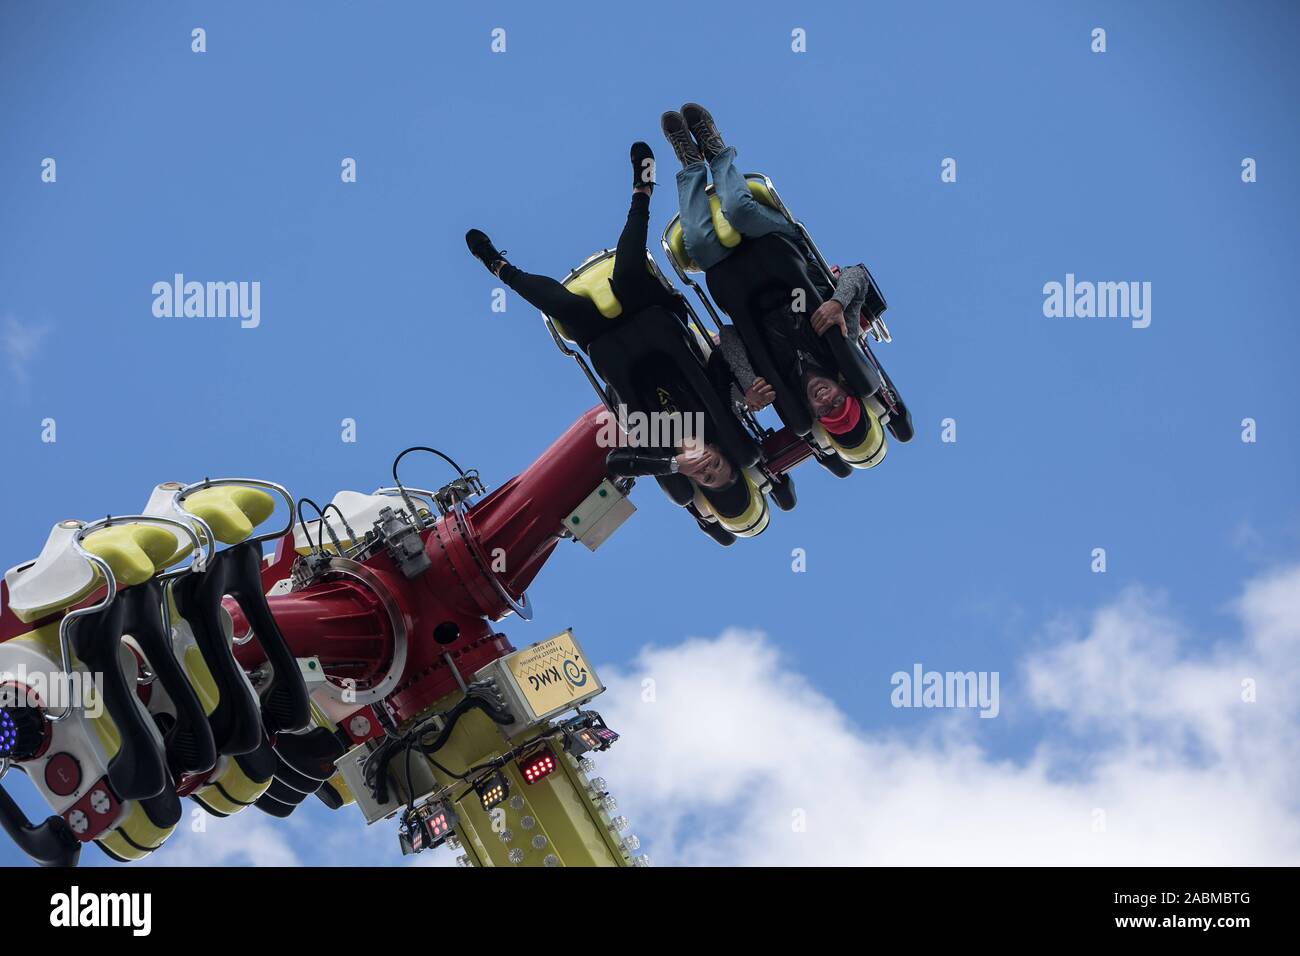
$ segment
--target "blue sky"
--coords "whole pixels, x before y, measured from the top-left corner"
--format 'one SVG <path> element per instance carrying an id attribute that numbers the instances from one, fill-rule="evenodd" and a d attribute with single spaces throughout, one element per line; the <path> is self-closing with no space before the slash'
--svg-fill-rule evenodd
<path id="1" fill-rule="evenodd" d="M 383 485 L 393 453 L 410 444 L 435 444 L 498 485 L 526 465 L 594 400 L 587 382 L 552 346 L 535 312 L 512 294 L 505 315 L 489 311 L 494 280 L 464 251 L 464 229 L 482 227 L 524 268 L 557 275 L 615 239 L 627 203 L 628 143 L 646 138 L 661 158 L 652 235 L 673 215 L 672 158 L 658 131 L 658 113 L 694 99 L 710 107 L 745 169 L 767 172 L 832 261 L 868 263 L 888 296 L 895 342 L 877 351 L 911 405 L 919 434 L 874 470 L 839 482 L 809 464 L 795 473 L 801 504 L 758 538 L 721 551 L 648 484 L 633 495 L 640 513 L 595 555 L 563 545 L 532 590 L 536 622 L 507 628 L 518 644 L 572 625 L 592 655 L 630 675 L 643 647 L 756 630 L 842 717 L 867 734 L 924 734 L 936 715 L 890 707 L 890 674 L 912 667 L 1003 672 L 1006 695 L 1061 620 L 1080 619 L 1141 593 L 1164 596 L 1189 655 L 1208 653 L 1236 627 L 1231 608 L 1245 585 L 1300 557 L 1295 224 L 1298 220 L 1296 10 L 1287 3 L 1013 3 L 747 4 L 743 15 L 699 4 L 662 4 L 634 17 L 632 8 L 556 5 L 52 3 L 0 9 L 0 306 L 5 567 L 35 555 L 54 521 L 139 508 L 156 482 L 221 474 L 266 476 L 315 499 Z M 151 285 L 180 271 L 190 279 L 261 281 L 261 324 L 153 317 Z M 1152 283 L 1152 323 L 1043 317 L 1043 283 L 1079 279 Z M 1028 760 L 1052 717 L 1011 708 L 1000 720 L 965 722 L 990 757 Z M 342 158 L 357 159 L 358 183 L 340 182 Z M 357 443 L 338 440 L 343 417 L 358 421 Z M 206 28 L 208 52 L 190 52 L 193 27 Z M 1092 28 L 1107 29 L 1107 52 L 1090 52 Z M 506 53 L 489 52 L 492 28 L 506 29 Z M 793 28 L 806 29 L 808 53 L 790 52 Z M 1258 182 L 1241 182 L 1242 158 L 1258 161 Z M 58 421 L 57 443 L 40 442 L 43 418 Z M 957 182 L 939 181 L 944 157 L 957 159 Z M 1107 549 L 1107 573 L 1089 571 L 1095 547 Z M 942 419 L 957 420 L 957 442 L 940 442 Z M 43 158 L 57 160 L 57 183 L 40 181 Z M 808 572 L 791 572 L 791 549 L 805 549 Z M 1258 442 L 1241 442 L 1244 417 L 1258 422 Z M 409 480 L 443 476 L 413 459 Z"/>

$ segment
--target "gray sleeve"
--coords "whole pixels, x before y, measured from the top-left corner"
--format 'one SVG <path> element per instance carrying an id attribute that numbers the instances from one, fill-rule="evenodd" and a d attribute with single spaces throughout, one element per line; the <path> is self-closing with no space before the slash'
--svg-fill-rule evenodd
<path id="1" fill-rule="evenodd" d="M 753 370 L 749 357 L 738 332 L 733 326 L 723 325 L 720 331 L 720 346 L 725 360 L 737 382 L 742 393 L 750 387 L 757 376 Z"/>
<path id="2" fill-rule="evenodd" d="M 851 330 L 855 329 L 856 320 L 865 300 L 869 285 L 868 273 L 863 265 L 854 265 L 841 269 L 833 299 L 841 305 L 847 318 L 851 320 L 849 324 Z"/>

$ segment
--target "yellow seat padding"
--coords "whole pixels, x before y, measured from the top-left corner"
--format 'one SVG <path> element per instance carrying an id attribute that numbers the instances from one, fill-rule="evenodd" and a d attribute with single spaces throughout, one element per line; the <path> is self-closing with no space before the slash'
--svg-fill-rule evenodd
<path id="1" fill-rule="evenodd" d="M 128 586 L 143 583 L 165 568 L 175 559 L 176 539 L 171 532 L 159 526 L 129 523 L 109 526 L 92 532 L 81 542 L 84 549 L 107 562 L 120 586 Z"/>
<path id="2" fill-rule="evenodd" d="M 565 288 L 592 301 L 603 316 L 612 319 L 621 315 L 623 310 L 621 304 L 613 293 L 610 283 L 614 267 L 615 257 L 611 256 L 596 263 L 572 278 L 565 284 Z"/>
<path id="3" fill-rule="evenodd" d="M 182 662 L 187 677 L 202 705 L 206 714 L 210 716 L 216 709 L 220 702 L 220 692 L 203 657 L 200 649 L 195 644 L 185 647 L 182 657 Z"/>
<path id="4" fill-rule="evenodd" d="M 739 231 L 735 229 L 725 217 L 722 212 L 720 199 L 715 195 L 709 196 L 712 223 L 719 242 L 725 247 L 733 248 L 741 243 L 742 237 Z"/>
<path id="5" fill-rule="evenodd" d="M 207 522 L 216 538 L 224 544 L 237 544 L 250 536 L 254 528 L 268 518 L 275 509 L 275 498 L 261 489 L 238 485 L 222 485 L 198 490 L 186 497 L 183 503 L 186 510 Z"/>
<path id="6" fill-rule="evenodd" d="M 129 814 L 117 827 L 101 836 L 96 842 L 113 856 L 127 862 L 141 860 L 160 847 L 174 832 L 175 826 L 161 827 L 151 821 L 141 802 L 131 801 Z"/>
<path id="7" fill-rule="evenodd" d="M 202 807 L 217 816 L 233 815 L 254 804 L 270 787 L 271 779 L 256 781 L 246 774 L 233 757 L 223 756 L 218 764 L 218 768 L 208 783 L 197 790 L 192 796 Z"/>
<path id="8" fill-rule="evenodd" d="M 684 243 L 684 232 L 679 218 L 674 221 L 669 233 L 667 242 L 669 253 L 678 267 L 685 272 L 701 272 L 699 268 L 692 260 L 686 251 Z"/>
<path id="9" fill-rule="evenodd" d="M 326 781 L 335 791 L 340 797 L 344 806 L 350 805 L 355 802 L 355 798 L 341 773 L 337 772 Z"/>
<path id="10" fill-rule="evenodd" d="M 749 505 L 743 513 L 732 517 L 720 515 L 712 508 L 707 499 L 697 485 L 695 502 L 698 510 L 705 515 L 713 515 L 721 526 L 738 537 L 753 537 L 764 531 L 770 520 L 770 513 L 764 496 L 747 470 L 743 475 L 750 492 Z"/>
<path id="11" fill-rule="evenodd" d="M 563 283 L 567 290 L 591 301 L 603 317 L 614 320 L 623 314 L 623 306 L 614 293 L 611 284 L 616 256 L 610 255 L 601 259 L 597 253 L 590 265 L 578 267 L 578 272 Z M 560 336 L 573 341 L 572 337 L 555 316 L 551 316 L 552 322 Z M 653 273 L 651 261 L 647 256 L 645 268 Z"/>
<path id="12" fill-rule="evenodd" d="M 739 231 L 735 229 L 722 213 L 720 199 L 710 191 L 709 199 L 713 226 L 719 242 L 725 247 L 733 248 L 739 244 L 743 238 Z M 690 257 L 685 247 L 684 234 L 679 217 L 668 236 L 669 251 L 683 271 L 692 272 L 701 272 L 700 268 Z M 747 184 L 752 196 L 764 205 L 780 211 L 770 191 L 763 180 L 748 179 Z"/>
<path id="13" fill-rule="evenodd" d="M 118 830 L 112 830 L 103 835 L 95 841 L 98 846 L 115 861 L 124 863 L 135 862 L 143 859 L 153 852 L 153 850 L 143 850 L 129 844 Z"/>
<path id="14" fill-rule="evenodd" d="M 869 426 L 866 436 L 858 445 L 851 447 L 844 446 L 818 423 L 814 421 L 814 429 L 820 438 L 824 438 L 835 451 L 839 457 L 852 467 L 858 469 L 865 469 L 873 467 L 885 457 L 888 446 L 884 430 L 881 426 L 878 419 L 866 402 L 862 402 L 863 410 L 869 421 Z"/>
<path id="15" fill-rule="evenodd" d="M 747 184 L 752 195 L 761 203 L 779 212 L 781 210 L 773 195 L 763 180 L 753 179 L 748 179 Z"/>

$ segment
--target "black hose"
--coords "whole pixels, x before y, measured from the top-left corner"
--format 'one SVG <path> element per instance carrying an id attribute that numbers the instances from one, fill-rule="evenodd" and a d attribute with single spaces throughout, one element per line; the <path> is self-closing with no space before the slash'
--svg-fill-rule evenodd
<path id="1" fill-rule="evenodd" d="M 423 755 L 428 756 L 442 748 L 450 737 L 459 719 L 471 709 L 480 709 L 498 724 L 509 724 L 514 720 L 511 716 L 483 698 L 471 694 L 466 696 L 443 715 L 444 726 L 432 743 L 424 744 L 419 728 L 434 717 L 426 718 L 401 737 L 386 740 L 369 758 L 366 765 L 366 781 L 378 803 L 386 803 L 388 799 L 388 766 L 399 750 L 409 755 L 410 748 L 417 747 Z"/>

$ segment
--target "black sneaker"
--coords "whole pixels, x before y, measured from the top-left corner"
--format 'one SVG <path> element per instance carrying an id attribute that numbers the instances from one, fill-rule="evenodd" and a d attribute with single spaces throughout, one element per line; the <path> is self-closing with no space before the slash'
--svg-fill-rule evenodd
<path id="1" fill-rule="evenodd" d="M 691 136 L 685 119 L 681 113 L 674 111 L 662 113 L 661 127 L 665 136 L 672 147 L 678 159 L 684 167 L 705 161 L 703 155 Z"/>
<path id="2" fill-rule="evenodd" d="M 638 140 L 631 145 L 630 156 L 633 172 L 633 188 L 656 185 L 654 155 L 649 144 Z"/>
<path id="3" fill-rule="evenodd" d="M 495 274 L 493 266 L 500 262 L 505 262 L 505 253 L 496 249 L 487 235 L 479 229 L 470 229 L 466 234 L 465 238 L 469 251 L 484 264 L 487 269 Z"/>
<path id="4" fill-rule="evenodd" d="M 710 161 L 720 153 L 726 146 L 709 111 L 697 103 L 687 103 L 681 107 L 681 113 L 691 134 L 697 143 L 702 154 L 706 160 Z"/>

